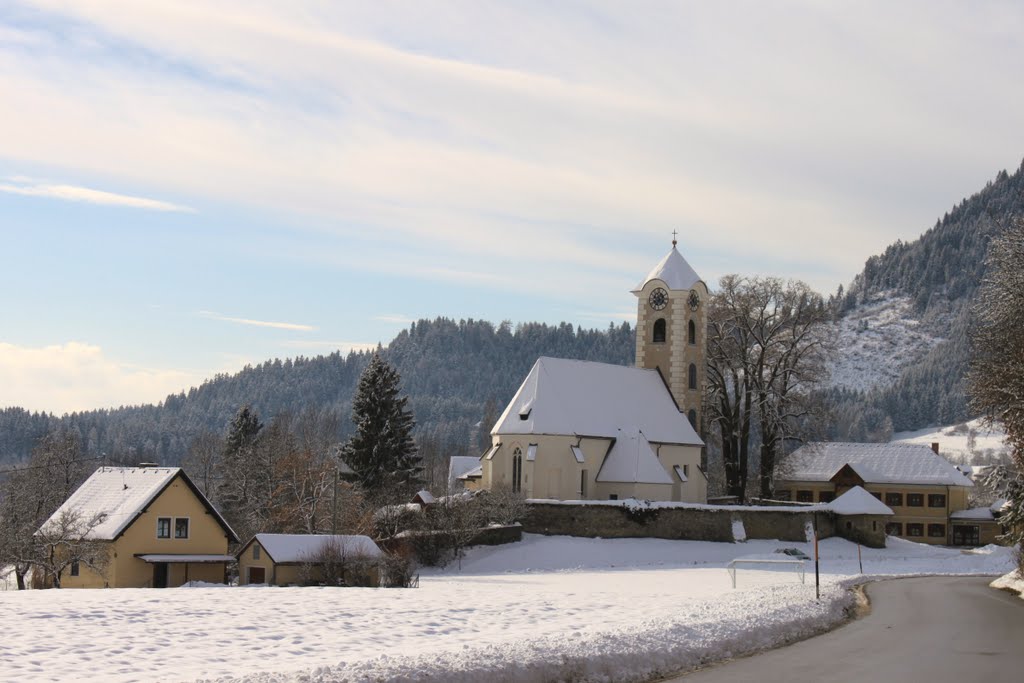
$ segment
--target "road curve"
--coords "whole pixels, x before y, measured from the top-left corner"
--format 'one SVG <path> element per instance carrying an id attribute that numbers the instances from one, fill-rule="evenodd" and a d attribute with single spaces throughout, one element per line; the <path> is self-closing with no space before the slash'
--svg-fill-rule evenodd
<path id="1" fill-rule="evenodd" d="M 992 578 L 966 577 L 931 577 L 883 581 L 868 585 L 867 593 L 871 603 L 871 613 L 832 632 L 762 654 L 728 662 L 665 681 L 683 683 L 849 682 L 952 683 L 1024 681 L 1024 600 L 987 587 Z"/>

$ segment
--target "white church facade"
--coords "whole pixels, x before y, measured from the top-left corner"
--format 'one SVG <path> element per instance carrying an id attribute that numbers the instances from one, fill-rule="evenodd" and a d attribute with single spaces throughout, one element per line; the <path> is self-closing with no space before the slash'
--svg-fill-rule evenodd
<path id="1" fill-rule="evenodd" d="M 673 249 L 632 292 L 638 298 L 636 367 L 627 367 L 602 363 L 542 357 L 536 363 L 492 429 L 492 447 L 481 457 L 479 487 L 485 489 L 504 484 L 534 499 L 583 500 L 636 499 L 706 503 L 708 481 L 700 466 L 703 443 L 698 433 L 705 375 L 707 288 L 672 243 Z"/>

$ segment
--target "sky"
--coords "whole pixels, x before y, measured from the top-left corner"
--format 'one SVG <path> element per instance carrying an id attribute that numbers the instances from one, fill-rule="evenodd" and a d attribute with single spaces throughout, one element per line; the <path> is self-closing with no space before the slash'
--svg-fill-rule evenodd
<path id="1" fill-rule="evenodd" d="M 1024 40 L 1024 6 L 1016 2 L 487 2 L 351 2 L 5 1 L 0 10 L 0 405 L 57 412 L 154 402 L 215 375 L 273 358 L 363 349 L 386 343 L 413 320 L 440 316 L 605 327 L 635 318 L 634 286 L 668 251 L 675 230 L 680 251 L 711 287 L 727 272 L 801 279 L 826 293 L 851 280 L 867 259 L 898 239 L 915 239 L 957 202 L 1024 158 Z"/>

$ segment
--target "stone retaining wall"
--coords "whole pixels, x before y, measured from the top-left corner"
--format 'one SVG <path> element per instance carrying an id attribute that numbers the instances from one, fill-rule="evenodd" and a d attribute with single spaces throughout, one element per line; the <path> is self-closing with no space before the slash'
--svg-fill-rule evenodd
<path id="1" fill-rule="evenodd" d="M 536 534 L 611 538 L 648 537 L 670 539 L 733 542 L 733 521 L 742 521 L 746 538 L 806 542 L 806 525 L 817 521 L 819 538 L 827 538 L 836 534 L 835 516 L 831 512 L 794 508 L 760 508 L 729 506 L 676 507 L 625 501 L 603 504 L 579 504 L 533 501 L 528 504 L 528 512 L 523 522 L 523 532 Z"/>

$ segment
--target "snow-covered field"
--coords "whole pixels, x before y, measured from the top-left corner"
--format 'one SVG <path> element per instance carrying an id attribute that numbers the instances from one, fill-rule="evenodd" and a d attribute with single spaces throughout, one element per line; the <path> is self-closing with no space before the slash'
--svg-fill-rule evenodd
<path id="1" fill-rule="evenodd" d="M 858 390 L 865 390 L 895 381 L 904 367 L 920 358 L 942 340 L 923 331 L 919 322 L 913 317 L 912 302 L 909 298 L 891 295 L 857 306 L 839 321 L 837 332 L 838 351 L 831 369 L 830 383 L 835 386 Z"/>
<path id="2" fill-rule="evenodd" d="M 259 682 L 399 681 L 639 681 L 806 636 L 840 622 L 854 598 L 845 587 L 858 580 L 857 547 L 838 538 L 822 541 L 823 600 L 814 600 L 813 565 L 803 585 L 791 567 L 773 571 L 741 570 L 734 590 L 724 564 L 738 556 L 768 553 L 779 547 L 797 547 L 811 554 L 810 545 L 755 540 L 740 544 L 634 539 L 605 540 L 527 535 L 521 544 L 471 550 L 460 568 L 425 573 L 417 589 L 215 587 L 211 588 L 29 591 L 0 593 L 0 630 L 19 634 L 0 643 L 0 679 L 24 681 L 184 681 L 206 679 Z M 879 576 L 922 574 L 1005 574 L 1012 565 L 1009 549 L 989 547 L 970 554 L 895 540 L 884 550 L 863 549 L 864 573 Z"/>
<path id="3" fill-rule="evenodd" d="M 900 432 L 893 434 L 892 440 L 930 445 L 935 442 L 940 443 L 940 453 L 950 461 L 959 464 L 975 464 L 980 465 L 991 464 L 1009 456 L 1009 449 L 1005 442 L 1005 432 L 998 428 L 991 428 L 984 425 L 980 417 L 964 423 L 942 427 L 932 427 L 910 432 Z"/>

